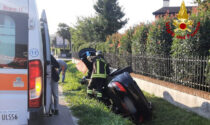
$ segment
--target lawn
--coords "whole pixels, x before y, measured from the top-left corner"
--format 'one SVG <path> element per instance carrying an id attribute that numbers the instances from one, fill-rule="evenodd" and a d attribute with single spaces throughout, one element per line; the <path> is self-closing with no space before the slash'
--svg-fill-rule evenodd
<path id="1" fill-rule="evenodd" d="M 125 118 L 123 118 L 119 115 L 117 115 L 111 112 L 109 108 L 108 108 L 103 104 L 94 99 L 89 99 L 86 94 L 86 85 L 83 85 L 79 84 L 79 79 L 82 78 L 83 74 L 78 71 L 73 63 L 69 62 L 68 65 L 68 71 L 67 71 L 65 83 L 61 83 L 63 87 L 64 93 L 73 113 L 78 119 L 79 117 L 79 125 L 134 125 L 129 119 Z M 148 121 L 142 125 L 210 125 L 210 121 L 195 114 L 179 108 L 175 106 L 172 105 L 166 101 L 161 98 L 159 98 L 144 92 L 144 93 L 149 101 L 151 101 L 154 106 L 153 114 L 153 118 L 152 121 Z"/>

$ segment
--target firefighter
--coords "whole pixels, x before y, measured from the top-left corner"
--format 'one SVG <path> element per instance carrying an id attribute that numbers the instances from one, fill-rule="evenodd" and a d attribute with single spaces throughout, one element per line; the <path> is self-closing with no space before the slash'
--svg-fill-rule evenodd
<path id="1" fill-rule="evenodd" d="M 100 100 L 101 100 L 103 95 L 102 94 L 102 89 L 106 84 L 107 81 L 106 80 L 108 74 L 110 73 L 109 66 L 102 55 L 102 52 L 101 51 L 97 51 L 96 54 L 96 56 L 90 56 L 90 53 L 88 52 L 86 52 L 87 57 L 88 61 L 90 61 L 91 62 L 93 67 L 91 77 L 91 79 L 88 85 L 87 89 L 87 93 L 90 97 L 94 97 L 95 96 Z"/>

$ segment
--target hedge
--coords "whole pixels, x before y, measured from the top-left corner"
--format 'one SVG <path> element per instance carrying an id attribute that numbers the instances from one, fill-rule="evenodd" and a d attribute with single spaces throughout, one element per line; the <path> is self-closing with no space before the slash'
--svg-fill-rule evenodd
<path id="1" fill-rule="evenodd" d="M 192 32 L 191 33 L 187 31 L 183 32 L 176 32 L 176 34 L 174 38 L 173 39 L 172 50 L 171 50 L 173 59 L 174 58 L 188 59 L 192 58 L 203 59 L 203 56 L 205 56 L 209 54 L 208 52 L 210 48 L 210 30 L 209 32 L 210 26 L 210 19 L 209 15 L 203 12 L 198 12 L 191 15 L 190 18 L 194 22 L 192 28 Z M 205 75 L 203 70 L 205 69 L 205 65 L 201 65 L 199 62 L 195 62 L 188 64 L 173 62 L 173 69 L 177 71 L 177 73 L 172 75 L 175 77 L 179 80 L 191 82 L 193 82 L 200 78 L 201 76 Z M 179 36 L 185 36 L 185 39 L 181 39 L 176 37 Z M 182 74 L 189 74 L 187 75 L 191 77 L 180 77 L 182 76 L 186 76 Z M 199 72 L 200 74 L 197 73 Z"/>
<path id="2" fill-rule="evenodd" d="M 144 54 L 145 54 L 146 50 L 146 41 L 147 41 L 149 26 L 151 25 L 142 23 L 140 25 L 136 26 L 134 32 L 132 42 L 132 54 L 136 55 L 137 54 L 141 54 L 139 53 Z"/>
<path id="3" fill-rule="evenodd" d="M 172 20 L 173 18 L 167 16 L 160 18 L 154 22 L 152 24 L 149 29 L 149 30 L 146 47 L 146 55 L 153 57 L 160 58 L 162 58 L 163 56 L 167 57 L 170 56 L 171 47 L 172 41 L 172 36 L 167 32 L 166 23 L 168 22 L 172 22 Z M 165 67 L 163 68 L 170 67 L 171 67 L 167 60 L 162 60 L 158 61 L 152 60 L 153 61 L 148 60 L 147 63 L 148 67 L 145 68 L 150 71 L 152 75 L 158 78 L 161 74 L 162 72 L 160 67 Z M 170 75 L 171 70 L 167 70 L 165 71 L 166 73 L 164 74 L 168 74 Z M 173 27 L 172 24 L 171 27 Z"/>

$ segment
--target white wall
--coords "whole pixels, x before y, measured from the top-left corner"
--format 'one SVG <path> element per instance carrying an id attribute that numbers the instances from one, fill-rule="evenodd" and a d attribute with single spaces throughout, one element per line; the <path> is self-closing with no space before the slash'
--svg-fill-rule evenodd
<path id="1" fill-rule="evenodd" d="M 177 106 L 188 110 L 196 113 L 206 118 L 210 119 L 210 100 L 204 99 L 200 97 L 196 96 L 181 92 L 180 91 L 171 89 L 163 86 L 146 81 L 136 78 L 133 79 L 137 82 L 137 83 L 140 88 L 145 91 L 151 94 L 153 94 L 158 97 L 160 97 L 166 100 L 172 104 Z"/>

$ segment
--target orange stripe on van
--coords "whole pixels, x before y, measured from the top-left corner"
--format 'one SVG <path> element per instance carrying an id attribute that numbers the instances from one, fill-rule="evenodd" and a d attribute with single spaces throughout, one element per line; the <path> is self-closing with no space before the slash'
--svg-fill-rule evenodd
<path id="1" fill-rule="evenodd" d="M 28 84 L 27 75 L 25 74 L 0 74 L 0 91 L 12 91 L 10 90 L 14 91 L 18 91 L 27 90 L 28 86 L 27 82 Z M 25 83 L 20 85 L 24 85 L 22 86 L 18 86 L 21 84 L 18 83 Z"/>

